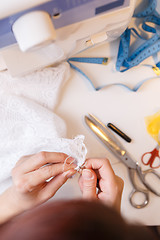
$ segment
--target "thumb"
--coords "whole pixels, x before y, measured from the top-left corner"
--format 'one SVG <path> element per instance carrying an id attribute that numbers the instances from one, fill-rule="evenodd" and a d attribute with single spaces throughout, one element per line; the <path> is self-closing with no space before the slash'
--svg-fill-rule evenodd
<path id="1" fill-rule="evenodd" d="M 83 189 L 82 194 L 83 194 L 83 198 L 88 199 L 92 199 L 97 198 L 96 191 L 97 178 L 95 172 L 93 170 L 89 169 L 84 169 L 82 172 L 83 185 Z"/>

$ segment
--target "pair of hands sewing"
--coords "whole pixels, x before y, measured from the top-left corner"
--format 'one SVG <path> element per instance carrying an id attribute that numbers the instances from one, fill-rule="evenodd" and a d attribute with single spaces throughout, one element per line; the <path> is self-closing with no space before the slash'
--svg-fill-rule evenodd
<path id="1" fill-rule="evenodd" d="M 74 159 L 70 157 L 69 158 L 66 154 L 60 153 L 41 152 L 31 156 L 26 156 L 21 158 L 17 163 L 12 172 L 13 185 L 1 196 L 1 207 L 3 204 L 3 213 L 1 210 L 1 222 L 5 221 L 13 216 L 32 208 L 45 202 L 49 199 L 54 196 L 58 189 L 72 176 L 76 173 Z M 79 185 L 82 192 L 83 198 L 90 200 L 94 199 L 98 199 L 108 205 L 113 207 L 119 211 L 120 211 L 121 198 L 123 187 L 123 180 L 114 174 L 114 172 L 108 160 L 106 159 L 88 159 L 85 165 L 85 169 L 83 169 L 79 179 Z M 99 192 L 96 191 L 97 179 L 99 180 Z M 46 180 L 51 179 L 50 182 Z"/>

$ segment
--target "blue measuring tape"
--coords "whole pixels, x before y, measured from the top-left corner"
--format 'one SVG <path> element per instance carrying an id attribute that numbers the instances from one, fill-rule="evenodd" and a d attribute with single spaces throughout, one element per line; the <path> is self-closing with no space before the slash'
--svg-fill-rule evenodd
<path id="1" fill-rule="evenodd" d="M 73 62 L 89 63 L 96 64 L 101 64 L 106 65 L 108 62 L 108 58 L 87 58 L 83 57 L 85 58 L 81 57 L 80 58 L 76 57 L 72 57 L 74 58 L 70 58 L 66 61 L 70 64 L 71 68 L 72 68 L 78 72 L 89 81 L 94 90 L 98 91 L 99 90 L 105 87 L 106 86 L 103 86 L 95 87 L 90 78 L 79 68 L 72 63 Z"/>
<path id="2" fill-rule="evenodd" d="M 127 28 L 124 33 L 120 37 L 120 41 L 117 59 L 116 66 L 116 70 L 120 72 L 124 72 L 140 64 L 144 60 L 160 51 L 160 37 L 157 32 L 156 28 L 149 26 L 148 23 L 153 23 L 160 26 L 160 15 L 156 10 L 157 4 L 157 0 L 148 0 L 148 4 L 147 8 L 142 11 L 134 15 L 133 17 L 142 19 L 142 29 L 145 31 L 153 34 L 153 36 L 147 40 L 139 34 L 135 28 Z M 89 63 L 98 64 L 107 64 L 108 60 L 107 58 L 88 58 L 77 57 L 73 58 L 70 58 L 67 60 L 71 67 L 77 71 L 85 77 L 89 81 L 93 88 L 97 91 L 103 88 L 115 85 L 124 87 L 131 91 L 135 92 L 141 87 L 143 83 L 147 81 L 146 79 L 142 81 L 132 88 L 131 88 L 124 84 L 120 83 L 110 84 L 97 87 L 94 86 L 90 78 L 79 68 L 72 63 L 73 62 Z M 139 46 L 130 56 L 131 37 L 132 33 L 136 34 L 138 38 L 144 40 L 144 43 Z M 159 76 L 160 74 L 160 62 L 154 66 L 148 65 L 148 66 L 152 67 L 155 72 L 159 70 Z"/>
<path id="3" fill-rule="evenodd" d="M 160 16 L 157 12 L 156 10 L 157 2 L 156 0 L 148 0 L 149 2 L 148 7 L 143 11 L 134 15 L 133 17 L 140 18 L 142 18 L 142 29 L 147 32 L 152 33 L 153 33 L 153 36 L 149 39 L 145 39 L 141 36 L 138 33 L 134 28 L 127 28 L 120 38 L 120 42 L 116 66 L 117 71 L 123 72 L 135 66 L 139 65 L 142 61 L 160 51 L 160 37 L 158 33 L 157 32 L 156 28 L 149 26 L 148 23 L 153 23 L 160 26 Z M 145 41 L 141 46 L 137 48 L 131 56 L 129 56 L 130 45 L 131 35 L 133 31 L 137 36 Z"/>

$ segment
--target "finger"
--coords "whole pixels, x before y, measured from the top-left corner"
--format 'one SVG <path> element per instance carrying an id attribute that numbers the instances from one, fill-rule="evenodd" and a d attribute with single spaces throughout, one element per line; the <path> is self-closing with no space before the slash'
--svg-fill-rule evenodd
<path id="1" fill-rule="evenodd" d="M 123 189 L 124 183 L 122 179 L 117 176 L 115 178 L 115 182 L 110 185 L 110 186 L 106 184 L 105 183 L 105 187 L 104 191 L 98 193 L 98 198 L 102 201 L 109 206 L 111 206 L 113 207 L 120 212 L 121 205 L 121 201 Z"/>
<path id="2" fill-rule="evenodd" d="M 101 179 L 113 181 L 114 177 L 115 179 L 115 174 L 108 159 L 88 159 L 86 162 L 85 167 L 88 169 L 92 169 L 96 171 L 98 176 L 98 178 L 103 178 Z"/>
<path id="3" fill-rule="evenodd" d="M 19 166 L 20 165 L 25 161 L 27 161 L 25 160 L 33 156 L 34 154 L 31 155 L 27 155 L 22 157 L 16 162 L 15 167 Z"/>
<path id="4" fill-rule="evenodd" d="M 18 167 L 17 165 L 17 172 L 21 173 L 25 173 L 36 170 L 37 169 L 45 165 L 46 164 L 51 163 L 63 163 L 67 158 L 67 161 L 73 162 L 73 158 L 69 157 L 65 154 L 64 153 L 46 152 L 41 152 L 36 154 L 35 154 L 30 157 L 25 160 L 27 161 L 22 161 L 22 165 L 21 163 Z"/>
<path id="5" fill-rule="evenodd" d="M 93 199 L 97 198 L 96 191 L 97 178 L 96 175 L 93 170 L 89 169 L 84 169 L 82 172 L 83 183 L 82 192 L 83 198 L 88 199 Z"/>
<path id="6" fill-rule="evenodd" d="M 81 174 L 78 181 L 81 192 L 83 192 L 83 179 Z"/>
<path id="7" fill-rule="evenodd" d="M 14 183 L 18 190 L 22 192 L 30 192 L 37 188 L 40 184 L 44 183 L 51 178 L 56 176 L 70 169 L 76 169 L 74 168 L 78 165 L 72 164 L 65 164 L 59 163 L 57 164 L 47 165 L 35 171 L 22 175 L 23 176 L 14 177 Z"/>
<path id="8" fill-rule="evenodd" d="M 42 190 L 39 194 L 39 198 L 40 198 L 42 202 L 44 202 L 51 198 L 51 196 L 52 198 L 61 186 L 62 188 L 62 186 L 68 179 L 69 178 L 73 176 L 77 171 L 73 169 L 72 169 L 68 171 L 61 174 L 60 174 L 54 178 L 49 182 L 46 185 L 44 189 L 42 189 Z"/>

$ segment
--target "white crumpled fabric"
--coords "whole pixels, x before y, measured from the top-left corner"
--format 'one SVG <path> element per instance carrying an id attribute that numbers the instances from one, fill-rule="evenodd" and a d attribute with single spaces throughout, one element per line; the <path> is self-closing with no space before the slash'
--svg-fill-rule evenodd
<path id="1" fill-rule="evenodd" d="M 68 78 L 69 76 L 69 64 L 64 63 L 54 68 L 46 68 L 40 71 L 35 72 L 23 78 L 12 78 L 8 72 L 1 72 L 0 75 L 0 193 L 4 191 L 11 183 L 11 170 L 22 156 L 36 153 L 42 151 L 63 152 L 75 158 L 79 167 L 84 163 L 87 151 L 83 141 L 85 136 L 78 136 L 73 139 L 64 138 L 66 134 L 66 126 L 64 121 L 54 113 L 54 109 L 57 104 L 57 102 L 61 88 Z"/>

